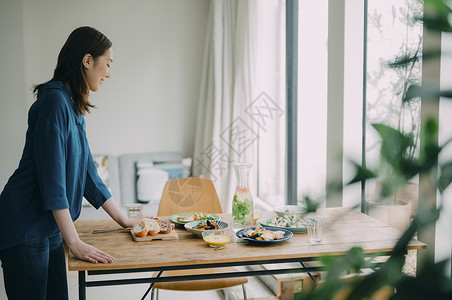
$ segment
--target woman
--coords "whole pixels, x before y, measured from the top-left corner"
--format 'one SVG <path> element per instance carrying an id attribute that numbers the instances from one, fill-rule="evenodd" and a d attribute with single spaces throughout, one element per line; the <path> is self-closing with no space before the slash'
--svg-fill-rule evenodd
<path id="1" fill-rule="evenodd" d="M 101 207 L 122 227 L 130 227 L 141 218 L 129 219 L 121 211 L 97 173 L 86 137 L 84 116 L 93 106 L 88 99 L 90 91 L 96 92 L 105 79 L 110 77 L 110 66 L 113 60 L 110 40 L 96 29 L 89 27 L 80 27 L 71 33 L 59 54 L 54 76 L 49 82 L 36 86 L 37 99 L 29 110 L 25 147 L 18 167 L 6 184 L 0 196 L 0 258 L 2 265 L 6 290 L 9 299 L 68 299 L 65 259 L 62 238 L 64 239 L 69 249 L 77 258 L 94 263 L 110 263 L 114 261 L 114 257 L 80 240 L 73 224 L 80 214 L 83 195 L 95 208 Z"/>

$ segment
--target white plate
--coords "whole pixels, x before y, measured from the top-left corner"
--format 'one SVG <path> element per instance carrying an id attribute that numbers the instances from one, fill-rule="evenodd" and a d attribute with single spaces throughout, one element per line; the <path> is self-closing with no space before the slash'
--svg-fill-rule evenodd
<path id="1" fill-rule="evenodd" d="M 293 215 L 297 216 L 302 217 L 305 215 L 306 215 L 307 211 L 306 207 L 299 205 L 284 205 L 282 206 L 278 206 L 273 209 L 274 211 L 277 215 L 282 217 L 286 215 Z"/>

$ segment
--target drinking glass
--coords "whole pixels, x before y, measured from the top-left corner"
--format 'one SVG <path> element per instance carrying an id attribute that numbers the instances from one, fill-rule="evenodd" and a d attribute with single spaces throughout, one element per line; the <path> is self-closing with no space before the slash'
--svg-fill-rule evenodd
<path id="1" fill-rule="evenodd" d="M 143 204 L 133 203 L 135 204 L 127 204 L 126 207 L 127 213 L 129 218 L 136 217 L 134 216 L 142 215 L 143 213 Z"/>
<path id="2" fill-rule="evenodd" d="M 324 235 L 326 225 L 326 221 L 324 219 L 318 218 L 312 218 L 308 220 L 307 225 L 308 235 L 309 241 L 313 244 L 318 244 L 322 243 Z"/>

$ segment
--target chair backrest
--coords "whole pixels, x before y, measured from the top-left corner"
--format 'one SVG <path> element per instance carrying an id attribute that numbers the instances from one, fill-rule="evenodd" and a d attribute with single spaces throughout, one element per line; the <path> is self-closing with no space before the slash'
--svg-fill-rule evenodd
<path id="1" fill-rule="evenodd" d="M 187 178 L 170 179 L 165 184 L 159 206 L 157 216 L 168 216 L 179 213 L 192 212 L 222 213 L 222 211 L 218 196 L 212 181 L 209 179 L 194 177 Z"/>

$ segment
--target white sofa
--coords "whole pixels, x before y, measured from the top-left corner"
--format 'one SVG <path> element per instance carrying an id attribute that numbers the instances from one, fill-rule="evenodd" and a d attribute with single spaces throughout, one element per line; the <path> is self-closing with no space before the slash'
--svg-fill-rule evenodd
<path id="1" fill-rule="evenodd" d="M 144 204 L 144 215 L 155 216 L 157 213 L 159 201 L 163 188 L 162 182 L 166 182 L 166 178 L 171 178 L 188 177 L 187 169 L 183 170 L 182 160 L 183 158 L 182 154 L 178 152 L 151 152 L 149 153 L 133 153 L 117 156 L 105 154 L 93 154 L 93 157 L 98 167 L 98 172 L 100 176 L 110 190 L 114 199 L 125 213 L 125 204 L 140 202 Z M 105 219 L 111 218 L 101 207 L 98 211 L 85 200 L 79 219 L 80 220 Z M 158 199 L 151 199 L 144 197 L 144 194 L 150 194 Z M 137 181 L 141 187 L 143 191 L 137 190 Z M 144 169 L 151 168 L 152 172 Z M 141 175 L 140 181 L 138 173 Z M 161 175 L 166 173 L 166 177 Z M 139 197 L 144 198 L 144 201 Z"/>

